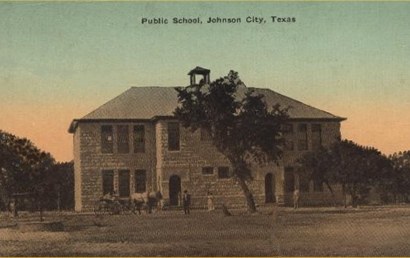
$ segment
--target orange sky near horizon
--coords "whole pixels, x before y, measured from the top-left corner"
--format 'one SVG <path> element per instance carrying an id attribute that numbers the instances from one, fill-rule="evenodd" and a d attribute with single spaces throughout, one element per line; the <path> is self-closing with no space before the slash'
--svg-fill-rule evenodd
<path id="1" fill-rule="evenodd" d="M 37 146 L 43 150 L 50 152 L 58 161 L 69 161 L 73 159 L 73 143 L 72 134 L 69 134 L 67 130 L 73 118 L 79 118 L 96 108 L 98 105 L 92 107 L 91 103 L 80 105 L 62 104 L 53 106 L 37 104 L 38 105 L 24 105 L 8 106 L 2 109 L 0 119 L 1 129 L 14 134 L 20 137 L 25 137 L 29 139 Z M 340 116 L 347 117 L 347 120 L 343 121 L 341 129 L 343 138 L 352 140 L 362 145 L 375 147 L 385 154 L 390 154 L 400 151 L 409 150 L 410 142 L 410 134 L 402 133 L 410 130 L 410 115 L 408 112 L 398 113 L 395 107 L 379 107 L 378 111 L 371 106 L 358 108 L 357 105 L 349 104 L 345 106 L 340 103 L 333 103 L 332 106 L 324 107 L 314 103 L 306 103 Z M 102 101 L 101 105 L 106 101 Z"/>

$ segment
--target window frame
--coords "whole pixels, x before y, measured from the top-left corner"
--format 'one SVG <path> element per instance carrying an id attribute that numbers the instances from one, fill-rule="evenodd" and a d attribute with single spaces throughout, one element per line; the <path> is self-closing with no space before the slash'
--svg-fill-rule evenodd
<path id="1" fill-rule="evenodd" d="M 115 188 L 114 185 L 114 170 L 110 169 L 105 169 L 101 170 L 101 179 L 102 195 L 104 195 L 108 193 L 112 194 L 113 193 Z M 106 184 L 105 181 L 106 177 L 109 173 L 111 178 L 110 180 L 111 182 L 111 184 Z M 106 189 L 106 187 L 107 185 L 111 185 L 108 188 L 110 189 Z"/>
<path id="2" fill-rule="evenodd" d="M 120 198 L 124 198 L 129 197 L 131 193 L 130 184 L 130 170 L 128 169 L 122 169 L 118 170 L 118 194 Z M 127 184 L 122 185 L 122 179 L 125 174 L 127 175 Z M 127 189 L 128 194 L 124 194 L 123 190 L 124 188 Z"/>
<path id="3" fill-rule="evenodd" d="M 134 173 L 134 193 L 143 193 L 147 191 L 147 171 L 144 169 L 136 169 Z M 142 183 L 137 180 L 142 177 L 139 176 L 139 174 L 143 175 L 144 182 L 143 183 L 144 186 L 142 190 L 140 190 L 139 191 L 138 186 L 143 184 Z"/>
<path id="4" fill-rule="evenodd" d="M 133 135 L 134 153 L 145 153 L 145 145 L 146 139 L 145 129 L 145 125 L 134 125 L 133 128 Z M 141 136 L 140 134 L 138 138 L 138 133 L 141 133 Z"/>
<path id="5" fill-rule="evenodd" d="M 127 125 L 117 125 L 117 153 L 122 154 L 126 154 L 130 152 L 130 143 L 129 130 L 129 126 Z"/>
<path id="6" fill-rule="evenodd" d="M 113 126 L 111 125 L 101 125 L 100 130 L 100 141 L 101 153 L 105 154 L 109 154 L 114 153 L 114 137 Z"/>
<path id="7" fill-rule="evenodd" d="M 217 171 L 218 175 L 218 179 L 227 179 L 231 178 L 231 172 L 229 167 L 227 166 L 220 166 Z M 226 175 L 223 175 L 224 173 L 222 172 L 226 172 Z M 227 171 L 222 171 L 225 170 Z M 221 176 L 222 174 L 223 176 Z"/>
<path id="8" fill-rule="evenodd" d="M 214 167 L 208 166 L 204 166 L 206 167 L 202 167 L 202 175 L 205 176 L 210 176 L 214 175 Z M 211 171 L 205 171 L 209 169 Z"/>
<path id="9" fill-rule="evenodd" d="M 180 130 L 180 126 L 179 122 L 168 122 L 167 126 L 168 140 L 168 151 L 180 151 L 181 146 L 181 142 L 180 137 L 181 139 Z"/>

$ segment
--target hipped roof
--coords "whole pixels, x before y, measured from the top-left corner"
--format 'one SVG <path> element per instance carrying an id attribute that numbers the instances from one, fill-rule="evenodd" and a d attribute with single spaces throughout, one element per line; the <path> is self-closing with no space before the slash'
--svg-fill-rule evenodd
<path id="1" fill-rule="evenodd" d="M 131 88 L 96 109 L 83 117 L 79 119 L 74 119 L 71 124 L 69 130 L 70 134 L 74 132 L 78 122 L 85 121 L 112 120 L 149 120 L 158 117 L 168 117 L 173 116 L 173 112 L 177 106 L 177 92 L 174 87 L 131 87 Z M 262 94 L 269 107 L 278 104 L 283 108 L 290 107 L 288 111 L 290 119 L 299 119 L 332 120 L 341 121 L 346 119 L 313 107 L 278 93 L 269 89 L 255 88 L 251 88 L 257 93 Z M 238 87 L 238 95 L 244 94 L 246 87 Z"/>

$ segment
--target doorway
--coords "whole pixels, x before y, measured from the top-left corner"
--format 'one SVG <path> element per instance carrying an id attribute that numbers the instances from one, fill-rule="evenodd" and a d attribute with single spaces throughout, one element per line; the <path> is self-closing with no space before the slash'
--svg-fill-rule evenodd
<path id="1" fill-rule="evenodd" d="M 274 177 L 272 173 L 267 173 L 265 177 L 265 203 L 274 203 L 275 201 L 275 194 L 274 196 L 275 188 L 275 181 Z"/>
<path id="2" fill-rule="evenodd" d="M 179 196 L 181 193 L 181 181 L 180 177 L 176 175 L 172 175 L 169 180 L 169 195 L 170 205 L 173 206 L 177 206 L 179 203 Z"/>

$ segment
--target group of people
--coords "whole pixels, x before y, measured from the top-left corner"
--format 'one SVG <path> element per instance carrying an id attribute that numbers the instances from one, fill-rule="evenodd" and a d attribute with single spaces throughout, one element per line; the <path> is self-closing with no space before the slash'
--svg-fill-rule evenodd
<path id="1" fill-rule="evenodd" d="M 191 196 L 186 189 L 184 192 L 182 198 L 182 202 L 185 214 L 190 214 Z M 208 191 L 207 194 L 207 205 L 208 211 L 212 211 L 215 210 L 214 199 L 212 192 Z"/>
<path id="2" fill-rule="evenodd" d="M 182 197 L 182 205 L 184 210 L 184 214 L 190 214 L 191 198 L 190 192 L 189 194 L 187 190 L 184 190 Z M 114 203 L 118 202 L 119 204 L 119 198 L 118 193 L 117 195 L 115 191 L 114 192 L 106 193 L 101 199 L 101 200 Z M 214 199 L 212 192 L 208 191 L 207 194 L 207 205 L 208 211 L 212 211 L 215 210 Z"/>

